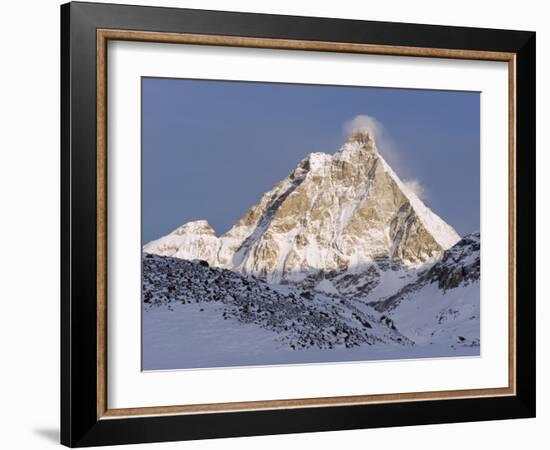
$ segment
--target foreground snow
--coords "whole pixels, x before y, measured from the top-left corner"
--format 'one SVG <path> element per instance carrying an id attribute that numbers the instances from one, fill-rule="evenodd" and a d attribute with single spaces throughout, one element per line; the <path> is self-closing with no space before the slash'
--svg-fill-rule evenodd
<path id="1" fill-rule="evenodd" d="M 294 350 L 281 340 L 280 336 L 255 324 L 241 324 L 235 318 L 223 319 L 223 305 L 216 303 L 199 303 L 147 309 L 143 314 L 143 370 L 163 370 L 288 364 L 324 363 L 381 360 L 393 360 L 440 357 L 479 356 L 479 347 L 465 347 L 459 346 L 452 348 L 445 344 L 430 344 L 410 346 L 395 344 L 360 345 L 352 348 L 341 347 L 330 349 L 311 348 Z"/>

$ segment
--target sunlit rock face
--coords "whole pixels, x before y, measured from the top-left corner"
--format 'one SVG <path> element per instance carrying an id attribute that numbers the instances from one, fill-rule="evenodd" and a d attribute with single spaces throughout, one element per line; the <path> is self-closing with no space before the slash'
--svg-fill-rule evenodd
<path id="1" fill-rule="evenodd" d="M 207 221 L 195 221 L 183 225 L 170 234 L 144 246 L 144 252 L 192 260 L 199 259 L 207 261 L 210 265 L 252 274 L 274 283 L 298 282 L 328 274 L 353 274 L 371 272 L 373 264 L 382 261 L 400 267 L 415 267 L 441 258 L 443 252 L 460 240 L 458 234 L 405 186 L 379 153 L 372 133 L 367 130 L 353 133 L 348 140 L 335 154 L 313 153 L 304 158 L 290 174 L 262 196 L 258 204 L 254 206 L 224 235 L 217 237 Z"/>

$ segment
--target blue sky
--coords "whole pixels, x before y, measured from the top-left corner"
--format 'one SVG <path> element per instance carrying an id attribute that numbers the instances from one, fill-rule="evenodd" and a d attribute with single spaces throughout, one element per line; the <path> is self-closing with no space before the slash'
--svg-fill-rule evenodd
<path id="1" fill-rule="evenodd" d="M 345 142 L 344 125 L 359 115 L 371 116 L 381 123 L 384 131 L 378 142 L 379 150 L 402 179 L 413 181 L 423 189 L 425 203 L 462 235 L 479 229 L 480 115 L 479 93 L 422 90 L 194 80 L 142 78 L 142 239 L 144 243 L 168 233 L 183 223 L 192 220 L 207 219 L 219 236 L 225 232 L 278 181 L 287 175 L 305 155 L 314 151 L 335 152 Z"/>

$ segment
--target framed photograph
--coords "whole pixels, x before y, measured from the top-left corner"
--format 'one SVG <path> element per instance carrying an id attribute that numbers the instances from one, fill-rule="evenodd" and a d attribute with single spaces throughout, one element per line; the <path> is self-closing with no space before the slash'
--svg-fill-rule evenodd
<path id="1" fill-rule="evenodd" d="M 61 7 L 62 158 L 61 441 L 70 447 L 535 417 L 535 33 L 531 32 L 70 2 Z"/>

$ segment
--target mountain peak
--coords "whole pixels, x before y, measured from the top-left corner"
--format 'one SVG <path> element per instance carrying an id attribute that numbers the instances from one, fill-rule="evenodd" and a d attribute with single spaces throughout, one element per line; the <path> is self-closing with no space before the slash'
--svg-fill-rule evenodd
<path id="1" fill-rule="evenodd" d="M 366 128 L 361 128 L 363 129 L 358 129 L 352 132 L 349 136 L 347 142 L 356 142 L 361 144 L 365 144 L 374 143 L 374 133 L 370 129 Z"/>
<path id="2" fill-rule="evenodd" d="M 347 140 L 342 146 L 334 155 L 334 159 L 339 160 L 344 160 L 349 162 L 364 163 L 369 160 L 369 156 L 378 156 L 379 154 L 374 137 L 373 133 L 368 130 L 364 129 L 356 131 L 349 136 Z"/>
<path id="3" fill-rule="evenodd" d="M 187 222 L 175 229 L 171 234 L 176 235 L 194 234 L 199 235 L 204 235 L 215 236 L 215 231 L 210 225 L 207 220 L 197 220 L 195 221 Z"/>
<path id="4" fill-rule="evenodd" d="M 276 282 L 291 282 L 320 273 L 363 270 L 382 258 L 404 266 L 417 266 L 439 259 L 445 251 L 460 239 L 455 230 L 432 211 L 403 183 L 378 152 L 372 130 L 362 128 L 353 132 L 346 143 L 334 154 L 315 152 L 302 159 L 293 171 L 262 196 L 228 232 L 218 238 L 206 220 L 185 223 L 171 234 L 145 246 L 147 252 L 192 259 L 204 259 L 214 266 L 223 267 L 243 273 L 251 273 Z"/>

